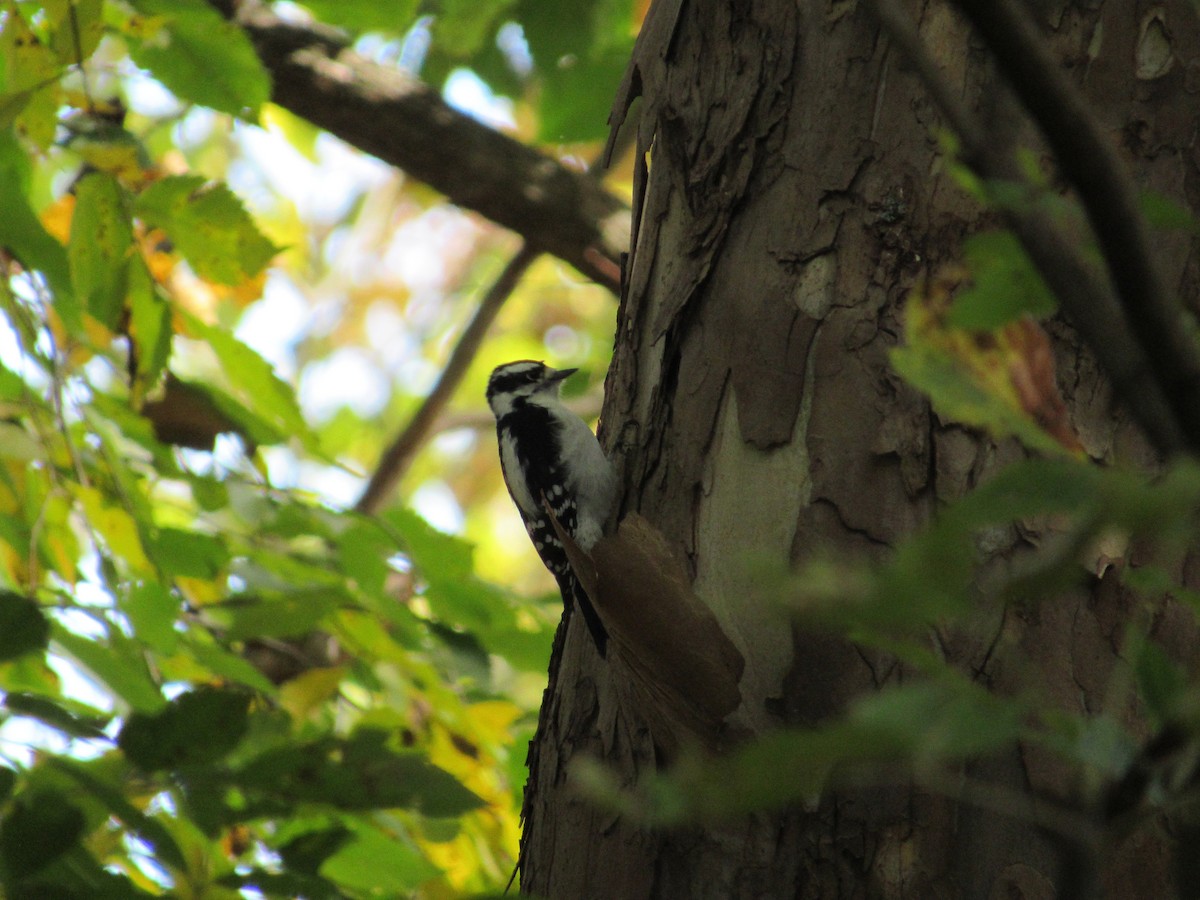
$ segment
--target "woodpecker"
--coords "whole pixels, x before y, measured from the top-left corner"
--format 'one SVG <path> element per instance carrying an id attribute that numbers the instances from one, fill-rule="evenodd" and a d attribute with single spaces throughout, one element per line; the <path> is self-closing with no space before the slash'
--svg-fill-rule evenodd
<path id="1" fill-rule="evenodd" d="M 578 369 L 555 370 L 538 361 L 522 360 L 501 365 L 492 372 L 487 387 L 487 401 L 496 419 L 500 461 L 504 480 L 540 558 L 556 579 L 568 612 L 577 604 L 601 657 L 606 656 L 607 632 L 601 619 L 576 576 L 546 509 L 551 510 L 560 527 L 587 553 L 602 536 L 603 528 L 615 498 L 616 479 L 613 469 L 588 425 L 562 403 L 559 393 L 562 382 Z"/>

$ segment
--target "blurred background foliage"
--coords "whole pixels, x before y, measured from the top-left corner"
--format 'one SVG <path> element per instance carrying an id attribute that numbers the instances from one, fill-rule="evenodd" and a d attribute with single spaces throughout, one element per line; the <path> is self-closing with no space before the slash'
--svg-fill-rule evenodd
<path id="1" fill-rule="evenodd" d="M 491 366 L 521 356 L 583 367 L 573 389 L 582 408 L 596 414 L 616 314 L 612 294 L 545 257 L 524 277 L 394 499 L 375 517 L 352 509 L 382 450 L 427 393 L 478 298 L 518 246 L 518 240 L 268 101 L 271 81 L 245 35 L 202 0 L 5 0 L 0 14 L 0 530 L 0 882 L 7 897 L 191 896 L 453 896 L 503 887 L 514 864 L 524 763 L 561 605 L 513 513 L 500 479 L 483 388 Z M 343 28 L 363 57 L 413 73 L 465 112 L 580 169 L 605 138 L 607 111 L 645 9 L 630 0 L 442 0 L 393 2 L 272 3 L 284 20 Z"/>

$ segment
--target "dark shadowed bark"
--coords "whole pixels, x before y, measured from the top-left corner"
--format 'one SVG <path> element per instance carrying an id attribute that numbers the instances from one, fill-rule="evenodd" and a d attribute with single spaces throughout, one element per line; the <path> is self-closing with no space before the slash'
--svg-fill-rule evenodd
<path id="1" fill-rule="evenodd" d="M 645 25 L 629 87 L 641 90 L 640 137 L 652 160 L 635 187 L 635 235 L 604 415 L 604 437 L 623 474 L 623 513 L 637 512 L 658 529 L 744 661 L 740 706 L 728 719 L 726 736 L 826 721 L 855 696 L 905 677 L 894 662 L 834 639 L 793 630 L 779 610 L 756 603 L 748 561 L 765 555 L 796 564 L 819 549 L 876 558 L 1023 451 L 939 419 L 889 367 L 887 353 L 900 339 L 899 306 L 916 281 L 958 256 L 962 238 L 990 220 L 953 182 L 935 133 L 943 125 L 918 76 L 859 4 L 777 0 L 750 3 L 658 1 Z M 817 805 L 710 826 L 654 832 L 587 804 L 567 784 L 571 762 L 584 754 L 603 758 L 628 784 L 662 763 L 667 728 L 618 655 L 603 664 L 578 626 L 570 629 L 542 719 L 527 798 L 522 889 L 551 898 L 675 897 L 1094 897 L 1101 883 L 1112 898 L 1172 897 L 1170 837 L 1149 826 L 1102 848 L 1044 827 L 1032 799 L 1075 805 L 1079 786 L 1057 758 L 1031 745 L 971 766 L 936 793 L 905 785 L 827 795 Z M 1200 33 L 1190 4 L 1109 2 L 1039 4 L 1037 20 L 1049 47 L 1088 102 L 1139 186 L 1200 209 L 1196 88 Z M 1105 708 L 1124 629 L 1135 607 L 1110 566 L 1100 565 L 1088 585 L 1037 606 L 1013 607 L 955 630 L 931 629 L 931 645 L 992 690 L 1006 694 L 1037 690 L 1071 713 L 1108 712 L 1138 729 L 1138 708 Z M 1153 466 L 1157 459 L 1070 323 L 1058 318 L 1047 325 L 1056 345 L 1059 384 L 1084 447 L 1093 460 Z M 966 106 L 1053 162 L 999 80 L 983 47 L 949 3 L 928 0 L 906 4 L 937 64 Z M 1155 234 L 1155 249 L 1172 289 L 1196 309 L 1197 242 L 1187 231 Z M 990 540 L 991 567 L 1014 567 L 1054 534 L 1046 523 L 1022 523 Z M 1154 611 L 1153 634 L 1177 659 L 1192 660 L 1197 642 L 1191 619 L 1166 603 Z M 1013 799 L 1004 815 L 977 802 L 985 794 Z"/>

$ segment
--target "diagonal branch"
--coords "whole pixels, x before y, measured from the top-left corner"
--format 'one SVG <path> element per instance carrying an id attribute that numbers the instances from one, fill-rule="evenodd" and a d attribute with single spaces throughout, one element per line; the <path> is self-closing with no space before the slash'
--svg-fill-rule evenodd
<path id="1" fill-rule="evenodd" d="M 1008 224 L 1056 296 L 1067 316 L 1098 358 L 1120 398 L 1159 450 L 1168 456 L 1197 443 L 1184 435 L 1180 417 L 1168 401 L 1166 387 L 1157 379 L 1145 344 L 1135 340 L 1127 310 L 1123 310 L 1110 282 L 1063 233 L 1047 213 L 1032 204 L 1006 206 L 1003 211 Z M 897 0 L 870 0 L 872 8 L 895 45 L 911 60 L 948 123 L 961 139 L 964 161 L 985 181 L 1029 185 L 1011 153 L 1010 142 L 1002 135 L 993 134 L 966 109 L 925 48 L 907 14 L 901 10 Z"/>
<path id="2" fill-rule="evenodd" d="M 356 512 L 371 514 L 378 512 L 411 463 L 412 459 L 432 431 L 438 416 L 457 388 L 496 316 L 524 273 L 540 254 L 526 244 L 508 263 L 482 300 L 474 316 L 462 334 L 437 382 L 406 426 L 385 450 L 380 461 L 355 505 Z"/>
<path id="3" fill-rule="evenodd" d="M 273 81 L 273 101 L 366 152 L 397 167 L 447 196 L 450 200 L 519 234 L 532 249 L 556 256 L 615 293 L 619 290 L 619 257 L 628 234 L 628 207 L 592 179 L 448 106 L 436 91 L 399 69 L 379 65 L 355 53 L 338 31 L 317 25 L 301 25 L 281 20 L 257 0 L 211 0 L 215 6 L 245 29 Z"/>

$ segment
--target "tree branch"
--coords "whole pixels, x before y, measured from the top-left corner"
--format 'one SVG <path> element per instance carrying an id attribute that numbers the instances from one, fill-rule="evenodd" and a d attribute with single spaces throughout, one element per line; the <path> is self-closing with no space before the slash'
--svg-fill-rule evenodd
<path id="1" fill-rule="evenodd" d="M 1177 454 L 1192 442 L 1184 434 L 1179 416 L 1168 401 L 1166 391 L 1155 377 L 1145 345 L 1133 339 L 1131 325 L 1108 279 L 1094 267 L 1044 211 L 1029 203 L 1019 206 L 1007 205 L 1003 210 L 1005 220 L 1057 297 L 1066 315 L 1097 357 L 1112 382 L 1118 396 L 1155 445 L 1165 455 Z M 963 159 L 982 180 L 1025 185 L 1030 195 L 1034 192 L 1014 159 L 1006 136 L 992 133 L 965 108 L 925 48 L 910 20 L 895 0 L 870 0 L 873 10 L 895 45 L 911 60 L 949 124 L 961 139 Z"/>
<path id="2" fill-rule="evenodd" d="M 273 80 L 273 101 L 320 127 L 442 192 L 452 201 L 520 234 L 531 249 L 556 256 L 615 293 L 619 292 L 619 259 L 628 235 L 628 207 L 592 179 L 448 106 L 438 93 L 401 70 L 378 65 L 352 52 L 343 36 L 330 28 L 284 22 L 255 0 L 211 0 L 215 6 L 245 29 Z"/>
<path id="3" fill-rule="evenodd" d="M 542 254 L 525 245 L 508 263 L 482 300 L 474 316 L 460 337 L 440 377 L 411 420 L 386 449 L 368 483 L 355 505 L 355 511 L 366 514 L 377 513 L 409 466 L 413 457 L 431 432 L 442 409 L 449 401 L 477 352 L 492 322 L 526 270 Z"/>

